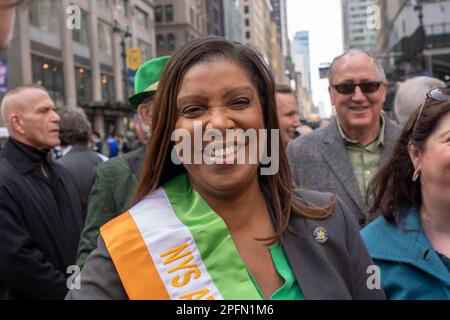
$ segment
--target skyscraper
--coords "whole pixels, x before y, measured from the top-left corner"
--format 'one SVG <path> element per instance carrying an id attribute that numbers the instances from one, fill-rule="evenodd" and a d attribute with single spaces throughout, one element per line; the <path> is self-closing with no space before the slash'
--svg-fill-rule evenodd
<path id="1" fill-rule="evenodd" d="M 208 35 L 225 36 L 224 25 L 224 5 L 223 0 L 207 0 L 205 2 L 207 14 L 207 31 Z"/>
<path id="2" fill-rule="evenodd" d="M 284 58 L 289 55 L 289 47 L 288 32 L 287 25 L 286 0 L 271 0 L 273 10 L 272 15 L 277 27 L 277 30 L 280 36 L 281 42 L 281 47 Z"/>
<path id="3" fill-rule="evenodd" d="M 299 71 L 302 75 L 302 86 L 307 89 L 308 93 L 311 93 L 310 58 L 309 33 L 308 31 L 300 31 L 296 33 L 292 46 L 292 54 L 295 66 L 295 70 L 298 74 Z"/>
<path id="4" fill-rule="evenodd" d="M 223 0 L 224 21 L 224 25 L 225 37 L 230 40 L 235 41 L 242 42 L 242 35 L 241 12 L 241 8 L 239 0 Z"/>
<path id="5" fill-rule="evenodd" d="M 373 17 L 370 16 L 374 13 L 374 0 L 342 0 L 343 27 L 344 41 L 344 45 L 345 49 L 354 48 L 360 48 L 372 50 L 374 49 L 376 33 L 375 29 L 370 27 L 370 21 Z"/>
<path id="6" fill-rule="evenodd" d="M 207 18 L 206 1 L 188 0 L 155 0 L 154 2 L 156 37 L 156 51 L 158 56 L 172 54 L 187 42 L 191 41 L 202 36 L 204 36 L 208 33 L 207 26 Z M 215 4 L 211 8 L 216 8 Z"/>

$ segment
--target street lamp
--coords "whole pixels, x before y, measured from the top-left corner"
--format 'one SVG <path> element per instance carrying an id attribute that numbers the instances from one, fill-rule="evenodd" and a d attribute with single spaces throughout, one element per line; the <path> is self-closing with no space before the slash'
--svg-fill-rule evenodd
<path id="1" fill-rule="evenodd" d="M 423 10 L 423 6 L 421 2 L 421 0 L 417 0 L 417 2 L 415 6 L 414 5 L 414 10 L 417 11 L 418 11 L 418 15 L 419 19 L 420 27 L 423 27 L 423 17 L 424 19 Z"/>
<path id="2" fill-rule="evenodd" d="M 129 28 L 127 25 L 125 29 L 124 29 L 120 27 L 118 22 L 115 19 L 114 24 L 112 31 L 113 33 L 117 33 L 120 35 L 121 41 L 120 43 L 121 47 L 121 54 L 123 66 L 123 72 L 124 92 L 124 96 L 125 104 L 127 103 L 128 99 L 128 77 L 127 73 L 126 54 L 126 42 L 125 42 L 127 38 L 131 38 L 132 34 L 129 32 Z"/>

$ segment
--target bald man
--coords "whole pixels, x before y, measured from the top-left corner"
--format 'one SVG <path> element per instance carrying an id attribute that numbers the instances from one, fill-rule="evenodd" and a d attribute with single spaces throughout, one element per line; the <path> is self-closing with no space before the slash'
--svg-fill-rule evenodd
<path id="1" fill-rule="evenodd" d="M 68 290 L 67 283 L 67 267 L 75 264 L 76 251 L 82 226 L 82 212 L 79 192 L 69 172 L 59 164 L 53 162 L 49 154 L 50 149 L 59 144 L 59 117 L 55 110 L 55 104 L 44 89 L 36 86 L 23 86 L 7 92 L 1 104 L 1 114 L 9 133 L 0 162 L 0 299 L 62 299 Z"/>

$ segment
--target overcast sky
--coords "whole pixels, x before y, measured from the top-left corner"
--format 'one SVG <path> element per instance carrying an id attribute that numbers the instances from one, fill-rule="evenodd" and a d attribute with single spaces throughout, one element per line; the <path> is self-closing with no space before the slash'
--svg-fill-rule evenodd
<path id="1" fill-rule="evenodd" d="M 328 85 L 327 80 L 319 80 L 318 66 L 322 63 L 330 63 L 334 57 L 342 53 L 343 49 L 341 2 L 340 0 L 287 0 L 288 26 L 288 33 L 291 43 L 296 32 L 305 30 L 309 31 L 310 43 L 311 77 L 313 96 L 313 100 L 316 105 L 322 100 L 331 111 L 331 106 L 327 89 Z"/>

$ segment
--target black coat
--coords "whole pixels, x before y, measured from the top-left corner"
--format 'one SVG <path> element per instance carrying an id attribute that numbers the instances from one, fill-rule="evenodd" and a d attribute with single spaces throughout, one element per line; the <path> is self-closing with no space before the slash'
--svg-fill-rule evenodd
<path id="1" fill-rule="evenodd" d="M 102 163 L 104 161 L 98 153 L 88 149 L 88 146 L 74 145 L 70 151 L 63 157 L 57 160 L 57 162 L 66 168 L 72 175 L 80 193 L 82 204 L 82 219 L 85 219 L 87 212 L 87 206 L 95 175 L 95 170 L 98 164 Z"/>
<path id="2" fill-rule="evenodd" d="M 75 264 L 77 246 L 82 226 L 80 197 L 76 186 L 66 169 L 52 161 L 46 153 L 40 152 L 14 140 L 9 139 L 5 146 L 3 156 L 0 160 L 0 299 L 58 299 L 63 298 L 68 290 L 66 282 L 68 276 L 67 267 Z"/>

